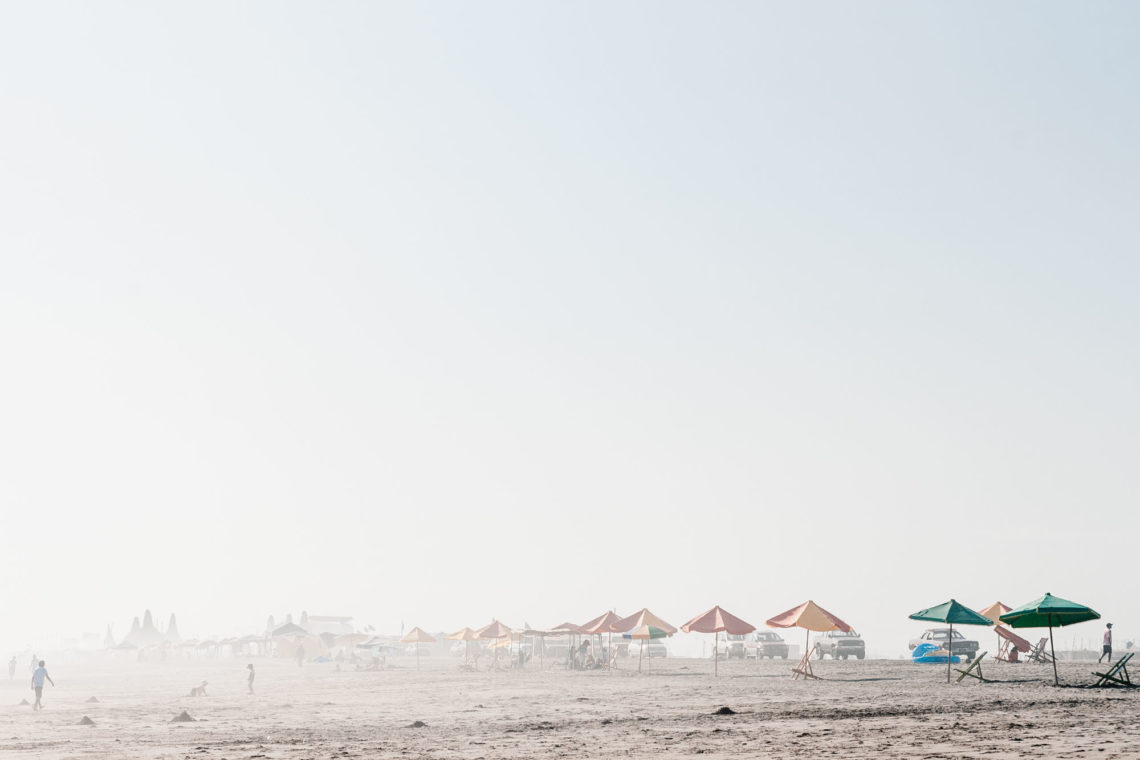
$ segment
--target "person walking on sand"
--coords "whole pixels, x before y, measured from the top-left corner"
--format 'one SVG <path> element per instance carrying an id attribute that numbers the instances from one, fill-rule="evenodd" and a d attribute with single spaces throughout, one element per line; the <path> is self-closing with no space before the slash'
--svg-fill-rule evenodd
<path id="1" fill-rule="evenodd" d="M 17 668 L 17 658 L 14 654 L 10 660 L 8 664 L 9 675 L 10 679 L 14 679 L 14 675 Z"/>
<path id="2" fill-rule="evenodd" d="M 1098 659 L 1098 663 L 1107 658 L 1108 663 L 1112 661 L 1112 623 L 1107 623 L 1105 632 L 1103 636 L 1103 640 L 1102 655 Z"/>
<path id="3" fill-rule="evenodd" d="M 254 694 L 254 690 L 255 670 L 253 664 L 248 664 L 247 668 L 249 672 L 247 681 L 249 694 Z"/>
<path id="4" fill-rule="evenodd" d="M 43 708 L 41 701 L 45 678 L 54 687 L 54 682 L 50 677 L 45 667 L 45 661 L 39 660 L 37 669 L 33 672 L 32 679 L 32 687 L 35 693 L 35 702 L 33 706 L 33 710 L 42 710 Z"/>
<path id="5" fill-rule="evenodd" d="M 296 654 L 297 667 L 303 667 L 305 656 L 305 650 L 303 645 L 299 645 Z"/>

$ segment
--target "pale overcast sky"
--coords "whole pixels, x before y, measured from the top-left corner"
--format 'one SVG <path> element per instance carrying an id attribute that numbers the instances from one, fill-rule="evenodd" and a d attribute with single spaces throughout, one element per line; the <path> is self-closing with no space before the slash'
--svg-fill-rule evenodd
<path id="1" fill-rule="evenodd" d="M 1135 247 L 1140 196 L 1140 11 L 1130 3 L 977 2 L 169 3 L 3 2 L 0 12 L 0 646 L 35 646 L 113 623 L 118 636 L 143 609 L 179 614 L 184 634 L 246 632 L 287 611 L 354 615 L 359 623 L 449 630 L 499 619 L 538 626 L 648 606 L 675 624 L 718 603 L 756 624 L 810 597 L 864 631 L 871 652 L 895 656 L 918 629 L 905 615 L 953 596 L 966 604 L 1023 603 L 1047 591 L 1096 606 L 1124 637 L 1140 636 L 1130 553 L 1140 493 L 1140 262 Z M 1097 623 L 1062 635 L 1099 637 Z"/>

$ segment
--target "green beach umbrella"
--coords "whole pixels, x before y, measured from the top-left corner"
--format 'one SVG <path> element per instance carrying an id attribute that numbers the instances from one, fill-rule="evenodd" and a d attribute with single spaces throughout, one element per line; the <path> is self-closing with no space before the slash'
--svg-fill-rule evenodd
<path id="1" fill-rule="evenodd" d="M 1055 685 L 1059 685 L 1053 639 L 1053 627 L 1070 625 L 1101 618 L 1099 613 L 1084 605 L 1056 597 L 1047 593 L 1041 597 L 1018 607 L 1000 616 L 1001 621 L 1009 624 L 1011 628 L 1030 628 L 1049 627 L 1051 656 L 1053 660 Z"/>
<path id="2" fill-rule="evenodd" d="M 947 682 L 950 683 L 951 673 L 952 644 L 953 624 L 958 624 L 991 626 L 994 622 L 952 599 L 947 602 L 909 615 L 910 619 L 925 621 L 948 623 L 950 627 L 950 636 L 947 642 L 948 659 L 947 666 Z"/>

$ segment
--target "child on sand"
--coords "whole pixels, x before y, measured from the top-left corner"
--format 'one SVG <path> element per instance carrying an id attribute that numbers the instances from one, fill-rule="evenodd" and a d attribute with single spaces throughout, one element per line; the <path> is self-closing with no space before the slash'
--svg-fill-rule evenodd
<path id="1" fill-rule="evenodd" d="M 254 694 L 254 688 L 255 672 L 253 664 L 248 664 L 247 668 L 249 672 L 247 681 L 248 687 L 248 694 Z"/>
<path id="2" fill-rule="evenodd" d="M 190 690 L 189 695 L 192 697 L 207 696 L 206 689 L 208 682 L 204 680 L 200 686 L 194 687 Z"/>
<path id="3" fill-rule="evenodd" d="M 35 692 L 35 702 L 33 706 L 33 710 L 42 710 L 43 708 L 41 701 L 45 678 L 54 687 L 54 682 L 50 677 L 45 667 L 45 661 L 39 660 L 37 669 L 33 672 L 32 679 L 32 687 Z"/>
<path id="4" fill-rule="evenodd" d="M 8 663 L 8 667 L 10 680 L 14 678 L 14 676 L 17 666 L 17 659 L 15 655 L 13 655 Z"/>

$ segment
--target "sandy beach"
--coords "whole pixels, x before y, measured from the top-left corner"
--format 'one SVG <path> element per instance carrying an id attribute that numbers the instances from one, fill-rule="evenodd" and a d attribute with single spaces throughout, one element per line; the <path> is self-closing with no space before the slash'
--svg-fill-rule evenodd
<path id="1" fill-rule="evenodd" d="M 1140 757 L 1140 724 L 1135 719 L 1140 694 L 1118 689 L 1053 688 L 1049 666 L 987 664 L 986 675 L 1001 682 L 946 685 L 944 669 L 900 661 L 818 662 L 819 682 L 791 681 L 786 661 L 722 663 L 719 678 L 712 677 L 710 660 L 679 659 L 653 660 L 651 673 L 636 674 L 636 660 L 616 672 L 570 672 L 560 669 L 463 673 L 451 658 L 426 659 L 419 671 L 409 659 L 384 672 L 336 672 L 332 664 L 307 664 L 302 670 L 283 660 L 258 660 L 257 694 L 246 695 L 244 660 L 204 660 L 151 663 L 58 663 L 51 671 L 59 687 L 46 689 L 43 713 L 17 703 L 31 695 L 24 674 L 0 687 L 0 753 L 11 758 L 344 758 L 401 757 L 463 758 L 704 756 L 709 758 L 834 756 L 841 757 Z M 1062 663 L 1061 678 L 1071 684 L 1090 684 L 1094 663 Z M 189 688 L 209 680 L 208 697 L 189 698 Z M 170 722 L 184 710 L 194 722 Z M 726 706 L 736 714 L 713 714 Z M 87 715 L 95 726 L 79 725 Z"/>

